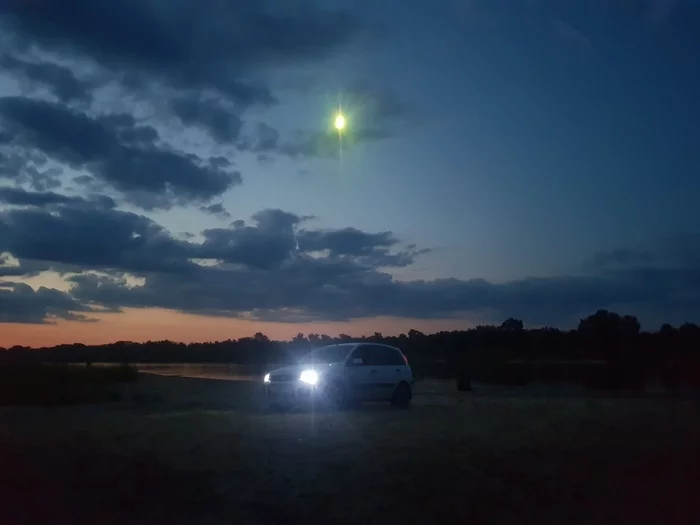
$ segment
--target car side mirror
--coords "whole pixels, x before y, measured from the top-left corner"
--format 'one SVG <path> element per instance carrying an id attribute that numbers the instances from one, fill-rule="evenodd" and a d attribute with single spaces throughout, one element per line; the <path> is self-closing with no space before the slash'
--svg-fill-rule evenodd
<path id="1" fill-rule="evenodd" d="M 354 358 L 351 360 L 351 364 L 354 366 L 359 366 L 363 364 L 363 359 L 361 358 Z"/>

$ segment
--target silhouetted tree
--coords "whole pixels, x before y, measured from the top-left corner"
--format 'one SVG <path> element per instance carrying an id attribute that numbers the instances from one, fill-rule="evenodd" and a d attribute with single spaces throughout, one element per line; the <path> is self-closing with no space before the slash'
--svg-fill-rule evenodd
<path id="1" fill-rule="evenodd" d="M 700 387 L 700 327 L 689 322 L 677 328 L 664 323 L 657 332 L 642 333 L 636 317 L 600 310 L 580 320 L 578 329 L 565 331 L 549 328 L 526 329 L 520 320 L 509 318 L 498 326 L 482 325 L 469 330 L 442 331 L 428 335 L 412 328 L 405 334 L 389 337 L 377 331 L 370 336 L 354 337 L 344 333 L 335 338 L 325 334 L 298 334 L 289 342 L 272 341 L 261 332 L 236 340 L 184 344 L 167 340 L 138 343 L 126 340 L 104 345 L 84 345 L 79 343 L 38 349 L 15 346 L 0 350 L 0 364 L 17 365 L 39 363 L 145 363 L 190 362 L 233 363 L 262 368 L 293 361 L 314 347 L 335 342 L 374 341 L 395 345 L 406 353 L 418 377 L 427 375 L 456 378 L 466 370 L 471 380 L 518 384 L 534 381 L 574 381 L 590 385 L 639 387 L 648 379 L 660 380 L 671 391 L 691 386 Z"/>
<path id="2" fill-rule="evenodd" d="M 502 330 L 510 332 L 522 332 L 524 328 L 524 324 L 523 321 L 510 317 L 503 322 L 500 327 Z"/>
<path id="3" fill-rule="evenodd" d="M 413 329 L 409 329 L 408 335 L 409 339 L 418 339 L 424 337 L 424 334 L 421 332 Z"/>
<path id="4" fill-rule="evenodd" d="M 268 337 L 262 333 L 261 332 L 257 332 L 256 334 L 255 332 L 253 339 L 258 342 L 267 343 L 271 342 L 270 341 Z"/>
<path id="5" fill-rule="evenodd" d="M 604 310 L 599 310 L 594 314 L 580 321 L 579 328 L 579 333 L 598 349 L 602 351 L 608 365 L 608 375 L 607 380 L 608 386 L 615 387 L 629 386 L 640 387 L 641 376 L 646 367 L 645 363 L 635 363 L 634 359 L 629 353 L 640 332 L 640 324 L 636 317 L 627 315 L 623 316 Z"/>

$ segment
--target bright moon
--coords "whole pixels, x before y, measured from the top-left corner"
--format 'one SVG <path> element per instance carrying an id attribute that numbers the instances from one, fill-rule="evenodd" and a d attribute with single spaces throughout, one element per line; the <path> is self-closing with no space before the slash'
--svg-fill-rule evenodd
<path id="1" fill-rule="evenodd" d="M 340 131 L 344 128 L 346 123 L 345 118 L 341 113 L 338 113 L 338 114 L 335 119 L 334 125 L 336 129 Z"/>

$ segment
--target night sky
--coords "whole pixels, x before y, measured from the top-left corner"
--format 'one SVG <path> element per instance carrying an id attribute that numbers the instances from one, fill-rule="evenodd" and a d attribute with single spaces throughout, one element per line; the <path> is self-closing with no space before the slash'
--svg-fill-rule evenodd
<path id="1" fill-rule="evenodd" d="M 276 339 L 302 332 L 364 334 L 466 328 L 517 316 L 528 326 L 572 327 L 599 307 L 638 316 L 644 329 L 700 319 L 700 2 L 676 0 L 372 0 L 197 1 L 193 0 L 0 0 L 0 346 L 157 339 L 191 341 L 235 338 L 261 331 Z M 340 102 L 348 121 L 341 142 L 332 122 Z"/>

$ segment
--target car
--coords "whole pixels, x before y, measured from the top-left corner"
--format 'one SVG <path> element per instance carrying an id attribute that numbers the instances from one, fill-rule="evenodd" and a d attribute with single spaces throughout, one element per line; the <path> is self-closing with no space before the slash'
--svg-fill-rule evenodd
<path id="1" fill-rule="evenodd" d="M 387 401 L 396 407 L 408 407 L 412 398 L 413 376 L 411 368 L 405 355 L 400 349 L 386 344 L 360 342 L 362 343 L 340 343 L 317 348 L 299 360 L 298 364 L 272 370 L 264 376 L 263 380 L 268 406 L 273 409 L 281 408 L 305 402 L 322 403 L 337 408 L 367 401 Z"/>

